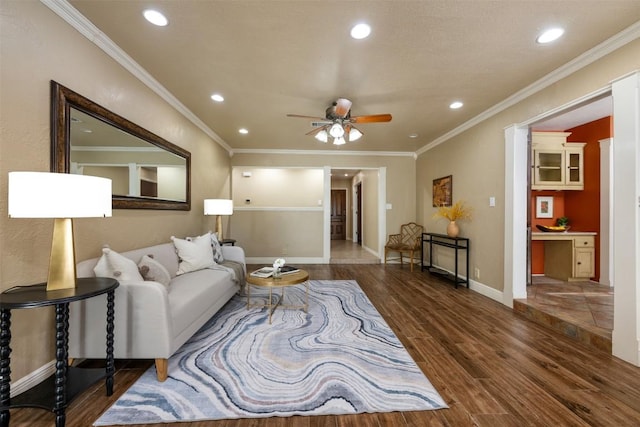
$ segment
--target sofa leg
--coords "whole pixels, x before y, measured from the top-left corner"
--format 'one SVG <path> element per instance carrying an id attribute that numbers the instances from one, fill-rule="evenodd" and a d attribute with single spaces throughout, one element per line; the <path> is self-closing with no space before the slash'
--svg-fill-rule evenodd
<path id="1" fill-rule="evenodd" d="M 157 378 L 159 382 L 163 382 L 167 379 L 168 375 L 168 361 L 167 359 L 157 358 L 159 359 L 155 359 L 155 364 L 157 376 Z"/>

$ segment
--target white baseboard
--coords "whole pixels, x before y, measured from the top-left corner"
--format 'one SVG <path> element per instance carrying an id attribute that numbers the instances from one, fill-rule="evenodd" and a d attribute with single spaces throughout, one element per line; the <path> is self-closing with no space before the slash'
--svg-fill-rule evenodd
<path id="1" fill-rule="evenodd" d="M 11 391 L 10 396 L 13 397 L 18 395 L 25 391 L 30 389 L 43 381 L 51 375 L 55 373 L 55 367 L 56 361 L 52 360 L 43 366 L 12 383 L 11 384 Z"/>
<path id="2" fill-rule="evenodd" d="M 503 292 L 479 282 L 470 279 L 470 289 L 480 294 L 498 302 L 503 304 Z"/>
<path id="3" fill-rule="evenodd" d="M 290 257 L 282 256 L 286 260 L 286 264 L 290 265 L 299 264 L 328 264 L 330 260 L 326 260 L 321 257 Z M 267 266 L 271 266 L 276 258 L 277 257 L 246 257 L 246 264 L 263 264 Z"/>
<path id="4" fill-rule="evenodd" d="M 469 281 L 469 289 L 498 302 L 504 305 L 503 298 L 503 292 L 479 282 L 471 279 Z M 452 275 L 454 275 L 454 272 L 436 265 L 434 267 L 447 272 Z M 459 275 L 460 278 L 466 279 L 466 276 Z"/>

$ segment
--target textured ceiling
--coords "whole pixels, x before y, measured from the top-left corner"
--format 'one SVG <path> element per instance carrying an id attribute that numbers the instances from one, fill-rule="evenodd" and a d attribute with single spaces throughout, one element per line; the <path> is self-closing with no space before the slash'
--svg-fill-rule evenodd
<path id="1" fill-rule="evenodd" d="M 357 150 L 374 151 L 415 151 L 640 20 L 640 0 L 580 1 L 537 1 L 515 0 L 491 1 L 266 1 L 148 0 L 144 1 L 70 0 L 70 4 L 108 36 L 233 149 Z M 324 110 L 339 96 L 353 100 L 352 115 L 392 113 L 392 122 L 359 125 L 365 137 L 339 148 L 304 135 L 311 130 L 310 120 L 285 117 L 289 113 L 324 117 Z M 543 46 L 534 43 L 539 31 L 554 25 L 566 28 L 565 36 L 553 45 Z M 163 12 L 169 20 L 168 27 L 156 27 L 143 20 L 142 11 L 151 7 Z M 372 35 L 363 41 L 349 38 L 350 27 L 364 20 L 372 26 Z M 225 103 L 213 103 L 209 96 L 216 91 L 224 95 Z M 448 105 L 456 99 L 466 103 L 461 110 L 449 110 Z M 237 132 L 242 126 L 250 131 L 246 136 Z"/>

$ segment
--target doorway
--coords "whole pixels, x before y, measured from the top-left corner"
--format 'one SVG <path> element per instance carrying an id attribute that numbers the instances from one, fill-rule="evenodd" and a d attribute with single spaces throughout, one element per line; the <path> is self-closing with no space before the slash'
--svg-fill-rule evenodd
<path id="1" fill-rule="evenodd" d="M 627 179 L 631 176 L 637 176 L 638 166 L 633 160 L 640 156 L 639 120 L 640 116 L 640 94 L 637 89 L 640 81 L 640 73 L 637 72 L 614 81 L 611 85 L 600 89 L 559 108 L 505 129 L 506 180 L 505 185 L 505 209 L 504 304 L 513 307 L 515 299 L 526 298 L 526 252 L 527 158 L 526 143 L 528 126 L 542 120 L 611 93 L 613 97 L 614 132 L 615 140 L 612 144 L 612 196 L 610 225 L 625 224 L 624 228 L 611 226 L 611 253 L 620 254 L 612 258 L 611 278 L 622 277 L 626 280 L 615 282 L 614 307 L 614 326 L 612 336 L 612 354 L 635 365 L 640 367 L 640 352 L 638 348 L 640 333 L 640 323 L 624 321 L 628 319 L 637 319 L 640 314 L 640 306 L 637 302 L 637 296 L 640 289 L 640 277 L 638 273 L 637 258 L 640 249 L 637 239 L 639 233 L 636 206 L 622 201 L 637 199 L 640 183 Z"/>
<path id="2" fill-rule="evenodd" d="M 325 204 L 326 208 L 325 213 L 325 256 L 328 263 L 379 263 L 386 236 L 386 167 L 339 168 L 325 167 Z M 346 234 L 343 238 L 340 228 L 341 217 L 339 205 L 343 202 L 339 193 L 342 189 L 346 197 L 345 206 L 346 210 L 344 230 Z"/>

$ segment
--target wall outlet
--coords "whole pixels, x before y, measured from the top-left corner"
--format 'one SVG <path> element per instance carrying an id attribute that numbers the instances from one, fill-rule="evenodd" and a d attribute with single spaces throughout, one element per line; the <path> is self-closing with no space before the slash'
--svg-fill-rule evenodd
<path id="1" fill-rule="evenodd" d="M 475 279 L 480 279 L 480 269 L 477 267 L 475 267 L 474 271 Z"/>

